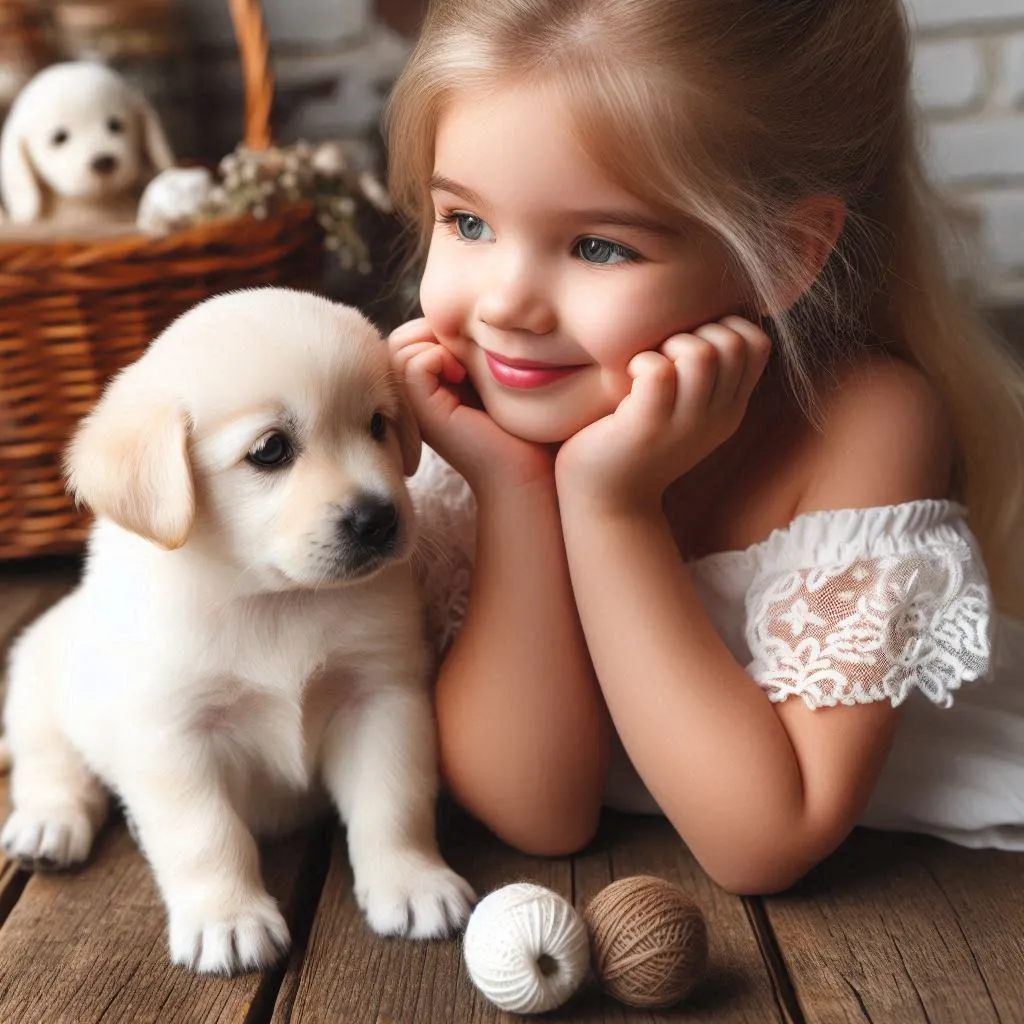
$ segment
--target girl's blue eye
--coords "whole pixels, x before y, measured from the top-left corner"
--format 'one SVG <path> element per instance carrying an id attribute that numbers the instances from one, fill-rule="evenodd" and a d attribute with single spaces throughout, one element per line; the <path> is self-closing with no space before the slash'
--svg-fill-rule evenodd
<path id="1" fill-rule="evenodd" d="M 638 254 L 623 246 L 600 238 L 586 238 L 578 242 L 575 249 L 580 258 L 585 262 L 601 265 L 619 264 L 633 262 L 638 259 Z"/>
<path id="2" fill-rule="evenodd" d="M 490 227 L 480 218 L 470 213 L 457 213 L 452 215 L 459 237 L 469 241 L 488 241 L 493 240 L 494 234 Z"/>

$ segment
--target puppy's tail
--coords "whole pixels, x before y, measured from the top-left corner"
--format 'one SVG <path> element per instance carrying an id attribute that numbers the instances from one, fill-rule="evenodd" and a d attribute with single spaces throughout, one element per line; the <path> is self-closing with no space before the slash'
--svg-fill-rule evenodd
<path id="1" fill-rule="evenodd" d="M 5 737 L 0 736 L 0 775 L 9 773 L 11 765 L 11 753 L 9 745 Z"/>

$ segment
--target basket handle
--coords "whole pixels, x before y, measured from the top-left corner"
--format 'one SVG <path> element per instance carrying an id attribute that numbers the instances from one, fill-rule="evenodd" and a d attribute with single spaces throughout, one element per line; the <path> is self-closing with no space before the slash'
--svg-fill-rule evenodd
<path id="1" fill-rule="evenodd" d="M 245 101 L 244 143 L 248 149 L 265 150 L 271 145 L 270 123 L 274 89 L 274 82 L 269 63 L 269 44 L 264 21 L 261 0 L 228 0 L 241 62 Z"/>

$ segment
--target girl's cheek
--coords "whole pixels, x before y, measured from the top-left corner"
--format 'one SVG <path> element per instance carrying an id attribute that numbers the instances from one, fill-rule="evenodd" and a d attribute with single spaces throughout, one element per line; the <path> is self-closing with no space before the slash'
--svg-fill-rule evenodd
<path id="1" fill-rule="evenodd" d="M 444 274 L 435 261 L 428 260 L 421 283 L 419 296 L 422 310 L 435 335 L 441 338 L 461 333 L 462 325 L 466 322 L 467 304 L 464 295 L 458 285 L 458 276 L 454 274 Z"/>

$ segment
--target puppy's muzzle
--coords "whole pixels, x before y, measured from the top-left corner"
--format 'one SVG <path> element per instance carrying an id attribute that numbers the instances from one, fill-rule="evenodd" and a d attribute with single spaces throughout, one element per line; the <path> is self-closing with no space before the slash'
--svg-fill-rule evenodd
<path id="1" fill-rule="evenodd" d="M 395 504 L 387 499 L 371 494 L 362 494 L 342 509 L 335 523 L 336 548 L 332 561 L 336 572 L 343 577 L 361 576 L 372 571 L 399 552 L 402 538 L 401 517 Z"/>
<path id="2" fill-rule="evenodd" d="M 116 170 L 118 161 L 115 156 L 108 154 L 102 154 L 93 158 L 91 165 L 93 172 L 103 177 L 110 175 Z"/>
<path id="3" fill-rule="evenodd" d="M 400 523 L 398 511 L 394 504 L 373 496 L 366 496 L 356 501 L 342 516 L 337 526 L 346 544 L 359 549 L 365 549 L 384 555 L 391 554 L 397 543 Z"/>

